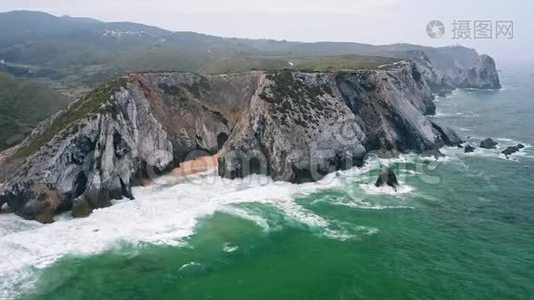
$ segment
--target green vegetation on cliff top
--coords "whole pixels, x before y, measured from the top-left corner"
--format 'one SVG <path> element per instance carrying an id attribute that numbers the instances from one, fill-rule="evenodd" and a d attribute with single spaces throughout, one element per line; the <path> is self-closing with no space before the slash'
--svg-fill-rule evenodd
<path id="1" fill-rule="evenodd" d="M 66 106 L 71 100 L 65 96 L 54 91 L 43 85 L 32 81 L 12 78 L 12 77 L 0 74 L 0 151 L 6 148 L 13 146 L 22 140 L 38 123 Z"/>
<path id="2" fill-rule="evenodd" d="M 297 125 L 306 127 L 310 123 L 318 124 L 317 117 L 313 112 L 319 112 L 326 115 L 331 114 L 329 113 L 327 100 L 320 97 L 326 94 L 332 94 L 332 88 L 327 84 L 316 83 L 306 84 L 303 78 L 299 77 L 298 73 L 290 70 L 268 72 L 267 78 L 273 82 L 267 89 L 259 95 L 262 99 L 272 104 L 276 113 L 273 118 L 280 120 L 284 125 L 288 125 L 288 115 L 294 119 Z M 316 74 L 318 82 L 319 81 L 321 74 Z"/>
<path id="3" fill-rule="evenodd" d="M 51 140 L 58 134 L 64 130 L 74 125 L 80 120 L 100 111 L 104 104 L 112 97 L 113 93 L 123 87 L 127 84 L 127 80 L 125 77 L 121 77 L 97 88 L 93 90 L 84 97 L 70 105 L 66 110 L 61 112 L 42 133 L 31 138 L 31 140 L 17 151 L 16 156 L 20 158 L 29 156 L 34 153 Z"/>

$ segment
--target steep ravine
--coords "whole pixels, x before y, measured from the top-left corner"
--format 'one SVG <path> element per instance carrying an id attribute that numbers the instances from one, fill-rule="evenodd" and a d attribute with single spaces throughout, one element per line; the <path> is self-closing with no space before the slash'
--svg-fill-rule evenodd
<path id="1" fill-rule="evenodd" d="M 219 172 L 221 176 L 232 178 L 258 173 L 266 174 L 277 180 L 300 182 L 319 179 L 329 172 L 362 164 L 366 156 L 372 154 L 390 156 L 409 151 L 438 155 L 440 146 L 460 144 L 460 140 L 451 130 L 429 121 L 424 115 L 434 113 L 433 95 L 422 73 L 415 63 L 404 61 L 374 70 L 343 71 L 326 73 L 311 73 L 292 71 L 263 72 L 257 71 L 236 74 L 207 76 L 188 73 L 151 73 L 133 74 L 116 80 L 95 90 L 43 123 L 21 144 L 4 152 L 5 160 L 0 167 L 0 206 L 6 204 L 19 216 L 44 222 L 51 222 L 57 213 L 73 209 L 74 216 L 86 216 L 93 209 L 111 205 L 111 199 L 132 198 L 131 187 L 148 178 L 165 173 L 183 161 L 202 155 L 219 153 Z"/>

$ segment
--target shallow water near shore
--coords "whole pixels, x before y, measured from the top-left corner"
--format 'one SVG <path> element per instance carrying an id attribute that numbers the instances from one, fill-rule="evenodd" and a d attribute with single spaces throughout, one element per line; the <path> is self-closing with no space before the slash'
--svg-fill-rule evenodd
<path id="1" fill-rule="evenodd" d="M 393 298 L 526 299 L 534 297 L 534 187 L 531 175 L 534 168 L 534 80 L 529 70 L 511 66 L 500 73 L 504 88 L 499 91 L 457 90 L 449 97 L 437 99 L 438 113 L 435 120 L 452 126 L 474 146 L 485 137 L 495 138 L 500 144 L 497 150 L 478 149 L 469 155 L 456 148 L 443 148 L 444 158 L 429 160 L 412 155 L 382 162 L 394 167 L 403 185 L 398 191 L 374 188 L 373 183 L 378 173 L 379 161 L 370 161 L 365 167 L 332 174 L 320 182 L 300 185 L 274 182 L 260 176 L 234 181 L 222 180 L 209 173 L 195 176 L 193 180 L 174 184 L 163 178 L 150 187 L 135 189 L 136 201 L 119 201 L 109 208 L 98 210 L 87 219 L 71 220 L 64 216 L 50 226 L 21 220 L 11 215 L 0 215 L 0 299 L 101 299 L 338 299 Z M 521 143 L 528 147 L 509 159 L 500 154 L 504 147 Z"/>

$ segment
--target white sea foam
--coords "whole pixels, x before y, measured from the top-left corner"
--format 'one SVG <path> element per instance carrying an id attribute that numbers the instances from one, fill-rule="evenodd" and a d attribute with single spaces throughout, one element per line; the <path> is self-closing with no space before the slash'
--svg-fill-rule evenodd
<path id="1" fill-rule="evenodd" d="M 480 114 L 472 112 L 462 112 L 446 113 L 438 111 L 437 111 L 435 115 L 429 117 L 434 118 L 447 118 L 451 117 L 462 118 L 475 118 L 480 116 Z"/>
<path id="2" fill-rule="evenodd" d="M 399 205 L 387 205 L 373 204 L 365 202 L 334 202 L 331 204 L 342 206 L 359 209 L 381 210 L 392 209 L 415 209 L 413 208 L 415 207 L 406 205 L 407 206 Z"/>
<path id="3" fill-rule="evenodd" d="M 459 131 L 468 132 L 474 131 L 472 129 L 460 127 L 461 128 L 458 128 Z"/>
<path id="4" fill-rule="evenodd" d="M 223 251 L 229 253 L 231 253 L 236 251 L 240 248 L 237 246 L 233 245 L 230 243 L 225 243 L 223 247 Z"/>
<path id="5" fill-rule="evenodd" d="M 72 219 L 69 215 L 58 216 L 53 224 L 43 225 L 36 222 L 23 220 L 14 215 L 0 215 L 0 255 L 6 259 L 0 260 L 0 299 L 16 297 L 12 290 L 20 288 L 21 284 L 32 279 L 33 270 L 47 267 L 65 255 L 92 255 L 120 246 L 121 242 L 162 244 L 176 246 L 187 246 L 187 237 L 193 234 L 199 219 L 210 216 L 219 210 L 253 222 L 265 231 L 276 230 L 266 214 L 249 208 L 245 203 L 254 203 L 274 208 L 288 220 L 304 225 L 315 233 L 330 238 L 342 240 L 358 238 L 364 235 L 377 233 L 378 229 L 352 224 L 343 224 L 319 215 L 298 204 L 294 198 L 323 190 L 341 187 L 358 182 L 364 194 L 352 195 L 353 201 L 367 194 L 386 194 L 398 197 L 405 197 L 414 191 L 413 187 L 402 184 L 397 193 L 387 188 L 376 188 L 371 183 L 375 178 L 364 177 L 372 170 L 378 169 L 380 165 L 390 165 L 396 163 L 411 163 L 419 157 L 414 154 L 408 154 L 392 159 L 371 159 L 362 167 L 331 173 L 319 182 L 298 185 L 285 182 L 275 182 L 264 176 L 253 175 L 244 179 L 232 180 L 222 179 L 212 172 L 200 174 L 186 180 L 168 176 L 157 179 L 153 186 L 134 188 L 135 201 L 124 200 L 116 201 L 112 207 L 95 210 L 92 215 L 84 219 Z M 397 205 L 386 205 L 368 204 L 367 208 L 375 209 L 394 208 Z M 410 170 L 401 170 L 399 176 L 418 176 L 419 172 Z M 235 246 L 228 246 L 222 250 L 229 251 Z"/>
<path id="6" fill-rule="evenodd" d="M 187 270 L 193 268 L 202 266 L 202 264 L 194 261 L 190 262 L 189 262 L 181 266 L 178 270 L 178 271 L 183 272 L 181 271 Z"/>
<path id="7" fill-rule="evenodd" d="M 274 206 L 288 218 L 312 228 L 317 228 L 318 233 L 328 237 L 344 239 L 348 238 L 342 231 L 331 226 L 330 221 L 298 205 L 294 200 L 296 195 L 304 195 L 344 184 L 347 177 L 369 171 L 364 167 L 331 174 L 319 182 L 297 185 L 285 182 L 274 182 L 268 178 L 256 175 L 240 180 L 225 180 L 211 173 L 197 175 L 191 180 L 179 183 L 172 177 L 164 177 L 157 180 L 153 186 L 134 188 L 135 201 L 126 200 L 116 201 L 112 207 L 95 210 L 90 217 L 82 219 L 73 219 L 66 215 L 57 217 L 54 224 L 43 225 L 36 222 L 23 220 L 14 215 L 0 215 L 0 254 L 4 259 L 0 260 L 0 299 L 14 298 L 13 289 L 31 278 L 33 270 L 48 266 L 67 254 L 76 255 L 92 255 L 113 248 L 122 242 L 163 244 L 177 246 L 187 245 L 185 238 L 193 234 L 198 220 L 222 210 L 252 221 L 265 230 L 270 230 L 269 225 L 264 216 L 244 209 L 238 204 L 252 202 Z"/>
<path id="8" fill-rule="evenodd" d="M 446 117 L 452 117 L 463 116 L 464 114 L 459 112 L 453 113 L 445 113 L 438 111 L 437 111 L 435 115 L 431 116 L 431 117 L 435 118 Z"/>
<path id="9" fill-rule="evenodd" d="M 406 194 L 412 193 L 415 189 L 415 188 L 408 185 L 402 184 L 398 186 L 396 190 L 393 188 L 388 186 L 378 187 L 377 187 L 373 184 L 361 184 L 360 187 L 366 193 L 372 195 L 388 195 L 397 197 L 401 197 Z"/>

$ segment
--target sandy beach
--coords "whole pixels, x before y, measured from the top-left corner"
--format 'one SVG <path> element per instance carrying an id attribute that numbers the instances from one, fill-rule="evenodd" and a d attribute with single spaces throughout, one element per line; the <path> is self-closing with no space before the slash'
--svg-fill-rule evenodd
<path id="1" fill-rule="evenodd" d="M 184 162 L 183 162 L 176 168 L 171 172 L 172 175 L 178 177 L 185 177 L 208 171 L 218 169 L 218 158 L 217 154 L 212 156 L 208 156 L 200 157 L 196 159 Z"/>

